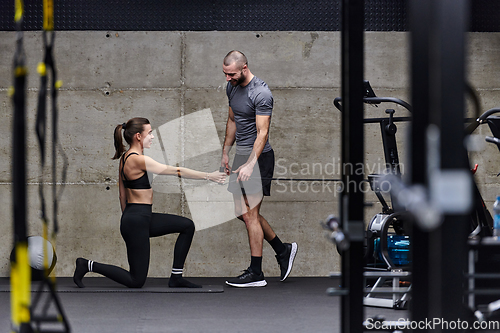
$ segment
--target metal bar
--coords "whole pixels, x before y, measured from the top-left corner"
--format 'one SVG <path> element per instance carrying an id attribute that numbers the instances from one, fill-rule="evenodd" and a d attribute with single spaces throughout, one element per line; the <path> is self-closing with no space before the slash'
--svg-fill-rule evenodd
<path id="1" fill-rule="evenodd" d="M 368 272 L 364 272 L 363 276 L 364 275 L 366 277 L 408 277 L 412 275 L 411 272 Z"/>
<path id="2" fill-rule="evenodd" d="M 384 120 L 388 119 L 388 117 L 384 118 L 366 118 L 364 119 L 364 123 L 379 123 Z M 394 117 L 393 120 L 393 122 L 408 122 L 412 121 L 413 118 L 411 117 Z"/>
<path id="3" fill-rule="evenodd" d="M 471 273 L 469 274 L 465 274 L 465 277 L 469 278 L 480 279 L 500 279 L 500 273 Z"/>
<path id="4" fill-rule="evenodd" d="M 411 112 L 413 110 L 412 109 L 411 105 L 406 102 L 396 98 L 388 97 L 366 97 L 362 100 L 367 103 L 374 103 L 389 102 L 397 104 L 402 106 Z"/>
<path id="5" fill-rule="evenodd" d="M 389 287 L 377 287 L 377 290 L 374 290 L 367 288 L 364 289 L 364 292 L 370 294 L 384 294 L 388 295 L 397 294 L 404 294 L 408 293 L 411 289 L 409 288 L 405 288 L 395 287 L 397 288 Z"/>
<path id="6" fill-rule="evenodd" d="M 496 247 L 500 246 L 500 242 L 497 238 L 493 237 L 483 237 L 482 239 L 478 240 L 469 240 L 468 242 L 469 246 L 473 249 L 482 248 L 492 247 Z"/>
<path id="7" fill-rule="evenodd" d="M 427 149 L 424 134 L 429 123 L 430 98 L 429 93 L 430 71 L 430 42 L 432 27 L 431 7 L 434 0 L 411 0 L 409 4 L 410 11 L 411 51 L 411 104 L 413 108 L 412 119 L 410 130 L 410 143 L 411 147 L 409 157 L 410 168 L 405 168 L 412 184 L 427 185 Z M 429 314 L 430 294 L 429 296 L 430 276 L 429 259 L 431 255 L 429 251 L 429 233 L 418 227 L 417 223 L 413 223 L 411 232 L 412 240 L 411 244 L 413 285 L 411 313 L 411 319 L 419 322 L 431 318 Z M 424 328 L 421 332 L 429 332 Z M 418 256 L 413 254 L 418 251 Z"/>
<path id="8" fill-rule="evenodd" d="M 364 96 L 363 101 L 368 104 L 379 104 L 383 102 L 385 102 L 394 103 L 402 106 L 411 112 L 412 108 L 410 104 L 404 101 L 397 98 L 389 97 L 365 97 Z M 334 99 L 334 105 L 341 111 L 342 111 L 342 107 L 341 103 L 342 99 L 338 97 Z"/>
<path id="9" fill-rule="evenodd" d="M 393 301 L 395 304 L 398 298 L 397 295 L 399 292 L 401 288 L 399 288 L 400 281 L 399 277 L 394 277 L 392 282 L 393 286 Z M 406 292 L 408 292 L 411 290 L 408 288 L 406 288 Z"/>
<path id="10" fill-rule="evenodd" d="M 439 44 L 436 48 L 437 53 L 435 61 L 441 67 L 438 73 L 440 85 L 439 93 L 432 102 L 440 108 L 439 126 L 441 134 L 441 170 L 464 170 L 468 175 L 467 154 L 464 147 L 464 127 L 463 120 L 465 113 L 465 34 L 467 24 L 468 0 L 439 0 L 437 9 Z M 467 245 L 469 214 L 446 214 L 441 229 L 441 252 L 440 256 L 441 262 L 439 269 L 441 285 L 433 282 L 433 292 L 441 291 L 440 315 L 432 318 L 442 318 L 449 321 L 465 317 L 466 315 L 463 299 L 464 282 L 461 275 L 466 270 L 467 258 Z M 460 196 L 468 196 L 472 199 L 472 186 L 469 193 L 461 193 Z"/>
<path id="11" fill-rule="evenodd" d="M 378 286 L 386 281 L 384 280 L 386 279 L 382 279 L 381 277 L 379 278 L 378 278 L 375 284 L 370 288 L 366 288 L 365 291 L 367 290 L 368 294 L 364 297 L 370 297 L 370 292 L 376 290 L 374 289 L 379 288 Z"/>
<path id="12" fill-rule="evenodd" d="M 491 288 L 489 289 L 477 289 L 477 288 L 474 290 L 469 290 L 465 291 L 466 294 L 483 295 L 500 295 L 500 289 Z"/>
<path id="13" fill-rule="evenodd" d="M 475 290 L 475 278 L 472 276 L 479 275 L 475 273 L 475 261 L 476 251 L 475 251 L 470 250 L 469 253 L 468 274 L 465 276 L 469 276 L 468 286 L 469 290 Z M 475 296 L 474 294 L 470 294 L 468 298 L 468 304 L 470 309 L 475 309 Z"/>
<path id="14" fill-rule="evenodd" d="M 363 44 L 364 24 L 364 0 L 342 0 L 342 30 L 341 37 L 342 81 L 342 164 L 347 167 L 342 176 L 345 186 L 340 198 L 340 217 L 341 225 L 350 236 L 350 248 L 342 253 L 342 287 L 349 290 L 348 295 L 342 297 L 341 304 L 341 332 L 346 333 L 354 333 L 363 332 L 363 319 L 364 315 L 363 306 L 363 269 L 364 209 L 364 195 L 360 186 L 363 181 L 362 174 L 354 170 L 354 166 L 364 165 L 364 130 L 363 125 L 364 111 L 363 107 L 364 87 L 364 48 Z"/>
<path id="15" fill-rule="evenodd" d="M 394 302 L 392 299 L 382 298 L 369 297 L 365 297 L 363 300 L 363 304 L 366 306 L 380 307 L 389 308 L 393 308 L 394 306 Z"/>
<path id="16" fill-rule="evenodd" d="M 46 316 L 48 315 L 40 316 L 33 315 L 32 320 L 32 321 L 37 323 L 46 322 L 52 322 L 61 323 L 61 318 L 58 316 L 54 315 Z"/>
<path id="17" fill-rule="evenodd" d="M 440 146 L 441 155 L 439 167 L 445 170 L 467 168 L 465 151 L 463 147 L 464 127 L 464 94 L 465 90 L 464 73 L 464 34 L 466 22 L 466 0 L 411 0 L 410 15 L 412 39 L 411 45 L 412 63 L 412 105 L 414 109 L 411 131 L 411 183 L 428 185 L 427 160 L 425 135 L 429 122 L 439 126 L 441 139 Z M 463 317 L 462 286 L 462 273 L 465 269 L 467 233 L 464 231 L 467 224 L 467 215 L 446 215 L 443 225 L 435 231 L 427 232 L 421 229 L 415 224 L 412 231 L 412 253 L 419 253 L 413 257 L 413 291 L 412 320 L 419 321 L 429 318 L 442 318 L 446 320 Z"/>

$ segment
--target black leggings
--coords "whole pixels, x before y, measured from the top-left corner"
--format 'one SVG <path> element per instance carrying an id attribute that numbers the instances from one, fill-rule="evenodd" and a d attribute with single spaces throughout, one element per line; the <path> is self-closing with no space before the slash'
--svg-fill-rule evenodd
<path id="1" fill-rule="evenodd" d="M 131 288 L 139 288 L 143 286 L 146 280 L 148 272 L 150 257 L 150 243 L 149 238 L 161 236 L 173 233 L 179 233 L 174 250 L 174 255 L 173 268 L 183 269 L 184 264 L 194 235 L 195 229 L 193 221 L 187 218 L 175 215 L 158 213 L 152 213 L 152 205 L 144 204 L 134 204 L 127 204 L 122 216 L 120 228 L 121 234 L 126 243 L 128 260 L 130 268 L 130 272 L 120 267 L 94 262 L 92 271 L 101 274 L 119 283 Z"/>

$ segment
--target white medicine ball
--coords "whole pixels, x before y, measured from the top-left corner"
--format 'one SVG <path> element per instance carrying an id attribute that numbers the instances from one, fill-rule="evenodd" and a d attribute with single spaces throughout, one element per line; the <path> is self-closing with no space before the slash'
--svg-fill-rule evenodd
<path id="1" fill-rule="evenodd" d="M 44 270 L 44 246 L 46 247 L 45 252 L 47 254 L 49 273 L 55 264 L 56 258 L 55 251 L 51 243 L 47 240 L 40 236 L 29 236 L 28 239 L 28 247 L 30 266 L 35 269 L 40 270 Z"/>
<path id="2" fill-rule="evenodd" d="M 57 261 L 57 257 L 54 249 L 51 243 L 40 236 L 31 236 L 27 238 L 28 242 L 28 247 L 29 263 L 31 268 L 31 272 L 32 280 L 36 281 L 41 280 L 44 276 L 44 251 L 43 246 L 46 245 L 47 256 L 48 262 L 48 269 L 47 273 L 50 274 L 54 267 Z M 15 249 L 13 249 L 10 258 L 12 262 L 15 261 Z"/>

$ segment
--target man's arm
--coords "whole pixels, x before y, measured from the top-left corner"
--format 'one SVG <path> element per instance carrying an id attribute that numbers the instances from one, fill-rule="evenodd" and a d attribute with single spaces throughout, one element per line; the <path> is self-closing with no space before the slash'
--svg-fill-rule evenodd
<path id="1" fill-rule="evenodd" d="M 228 118 L 226 126 L 226 131 L 222 153 L 221 167 L 225 169 L 226 174 L 230 174 L 229 163 L 229 152 L 235 141 L 236 135 L 236 126 L 234 118 L 234 114 L 231 107 L 229 107 Z"/>
<path id="2" fill-rule="evenodd" d="M 270 124 L 271 120 L 271 116 L 256 115 L 256 120 L 257 136 L 251 153 L 247 162 L 235 171 L 239 173 L 238 180 L 247 181 L 250 177 L 253 171 L 253 169 L 257 161 L 263 150 L 268 139 Z"/>

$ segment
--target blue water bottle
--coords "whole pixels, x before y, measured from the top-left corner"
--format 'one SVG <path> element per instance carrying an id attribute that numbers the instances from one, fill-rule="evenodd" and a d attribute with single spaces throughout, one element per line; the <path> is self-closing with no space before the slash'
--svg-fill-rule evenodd
<path id="1" fill-rule="evenodd" d="M 496 200 L 493 206 L 494 217 L 493 236 L 498 237 L 500 236 L 500 196 L 497 196 Z"/>

